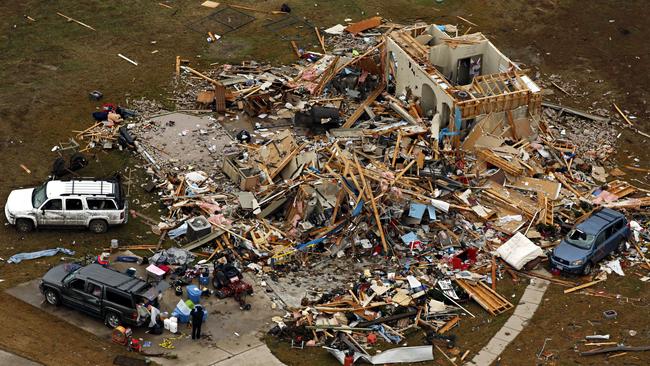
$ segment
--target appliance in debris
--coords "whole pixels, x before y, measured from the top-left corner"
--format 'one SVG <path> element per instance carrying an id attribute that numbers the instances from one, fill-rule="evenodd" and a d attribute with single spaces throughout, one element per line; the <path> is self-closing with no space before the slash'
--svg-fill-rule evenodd
<path id="1" fill-rule="evenodd" d="M 188 225 L 187 233 L 187 237 L 189 241 L 194 241 L 206 236 L 211 233 L 211 225 L 205 217 L 200 216 L 191 219 L 187 221 Z"/>
<path id="2" fill-rule="evenodd" d="M 230 264 L 215 264 L 213 280 L 213 284 L 216 289 L 215 294 L 218 298 L 223 299 L 229 297 L 233 297 L 240 305 L 240 309 L 245 310 L 251 310 L 251 304 L 245 302 L 246 295 L 253 295 L 253 289 L 251 285 L 244 281 L 242 273 L 234 266 Z"/>

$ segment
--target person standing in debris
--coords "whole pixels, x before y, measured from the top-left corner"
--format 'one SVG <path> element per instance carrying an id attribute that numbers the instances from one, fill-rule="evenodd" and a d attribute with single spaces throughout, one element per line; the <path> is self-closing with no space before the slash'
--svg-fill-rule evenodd
<path id="1" fill-rule="evenodd" d="M 204 315 L 203 309 L 201 305 L 197 304 L 191 311 L 190 314 L 192 326 L 192 339 L 201 339 L 201 327 Z"/>

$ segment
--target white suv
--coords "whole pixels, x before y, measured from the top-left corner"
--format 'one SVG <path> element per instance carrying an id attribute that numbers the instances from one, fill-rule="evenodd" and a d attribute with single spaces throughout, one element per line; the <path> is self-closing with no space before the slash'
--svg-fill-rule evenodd
<path id="1" fill-rule="evenodd" d="M 122 195 L 121 185 L 119 178 L 104 181 L 88 179 L 68 180 L 64 181 L 58 180 L 49 181 L 36 188 L 20 189 L 11 192 L 5 205 L 5 214 L 9 223 L 16 226 L 19 232 L 28 232 L 39 226 L 71 226 L 86 227 L 96 233 L 104 233 L 110 225 L 124 224 L 128 221 L 128 206 Z"/>

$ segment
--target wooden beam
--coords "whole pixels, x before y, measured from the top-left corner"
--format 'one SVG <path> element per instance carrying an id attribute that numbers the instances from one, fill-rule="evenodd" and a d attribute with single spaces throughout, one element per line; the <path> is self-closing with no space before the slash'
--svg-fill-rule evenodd
<path id="1" fill-rule="evenodd" d="M 598 281 L 594 281 L 590 282 L 564 290 L 564 294 L 570 293 L 576 291 L 589 287 L 590 287 L 598 283 L 604 281 L 602 280 L 596 280 Z"/>
<path id="2" fill-rule="evenodd" d="M 402 133 L 401 135 L 401 130 L 398 131 L 397 141 L 394 148 L 394 151 L 391 163 L 391 165 L 394 169 L 396 162 L 397 158 L 398 158 L 401 147 L 400 145 L 401 143 Z"/>
<path id="3" fill-rule="evenodd" d="M 327 53 L 324 42 L 324 38 L 320 33 L 318 27 L 314 27 L 316 35 L 320 44 L 322 50 L 324 54 L 328 54 Z"/>
<path id="4" fill-rule="evenodd" d="M 294 150 L 289 154 L 280 162 L 278 166 L 274 168 L 275 169 L 268 174 L 270 174 L 269 178 L 272 179 L 279 174 L 290 161 L 308 144 L 305 142 Z"/>
<path id="5" fill-rule="evenodd" d="M 346 121 L 340 128 L 350 128 L 358 119 L 362 115 L 366 108 L 370 106 L 383 91 L 386 86 L 382 83 L 374 90 L 372 94 L 370 94 L 367 98 L 353 113 Z"/>
<path id="6" fill-rule="evenodd" d="M 218 81 L 213 79 L 199 72 L 188 66 L 181 66 L 182 69 L 188 71 L 193 74 L 215 85 L 223 85 Z"/>
<path id="7" fill-rule="evenodd" d="M 295 54 L 297 58 L 299 58 L 301 57 L 297 43 L 293 40 L 291 40 L 290 43 Z"/>
<path id="8" fill-rule="evenodd" d="M 70 17 L 63 14 L 59 12 L 56 13 L 56 14 L 67 19 L 69 21 L 71 21 L 83 26 L 94 31 L 96 31 L 96 29 L 91 26 L 87 24 Z"/>
<path id="9" fill-rule="evenodd" d="M 511 128 L 511 133 L 514 140 L 519 140 L 517 132 L 515 123 L 514 122 L 512 112 L 511 110 L 507 110 L 506 113 L 507 121 L 509 125 Z"/>
<path id="10" fill-rule="evenodd" d="M 380 235 L 384 251 L 387 255 L 388 251 L 388 245 L 384 233 L 376 203 L 375 202 L 371 187 L 367 184 L 363 170 L 355 154 L 354 157 L 355 164 L 360 175 L 362 183 L 366 188 L 365 190 L 366 196 L 370 201 L 375 219 Z"/>
<path id="11" fill-rule="evenodd" d="M 624 119 L 630 126 L 633 126 L 633 124 L 628 118 L 622 111 L 614 102 L 613 105 L 617 111 Z"/>

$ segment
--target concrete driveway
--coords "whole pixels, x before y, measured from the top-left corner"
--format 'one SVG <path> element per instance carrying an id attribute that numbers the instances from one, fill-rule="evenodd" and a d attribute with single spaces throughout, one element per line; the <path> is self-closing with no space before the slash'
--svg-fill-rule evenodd
<path id="1" fill-rule="evenodd" d="M 283 365 L 270 352 L 261 339 L 265 331 L 271 328 L 271 317 L 283 314 L 271 308 L 272 302 L 260 288 L 255 287 L 256 293 L 248 299 L 252 306 L 251 311 L 241 311 L 238 304 L 233 299 L 202 298 L 202 304 L 209 313 L 208 319 L 202 328 L 203 338 L 199 341 L 191 341 L 191 328 L 179 323 L 179 331 L 176 335 L 166 331 L 161 335 L 149 335 L 144 328 L 134 330 L 135 337 L 151 342 L 151 346 L 143 350 L 151 354 L 167 352 L 177 355 L 177 359 L 156 358 L 156 362 L 165 365 L 194 365 L 198 366 L 213 365 Z M 9 294 L 38 308 L 62 319 L 84 330 L 110 341 L 112 331 L 104 325 L 103 321 L 62 306 L 57 307 L 47 304 L 38 289 L 38 280 L 32 280 L 7 290 Z M 161 311 L 171 313 L 179 299 L 171 289 L 164 292 Z M 164 338 L 178 338 L 173 340 L 174 350 L 166 350 L 159 346 Z M 254 285 L 255 280 L 247 274 L 245 279 Z M 185 294 L 181 299 L 186 300 Z"/>

